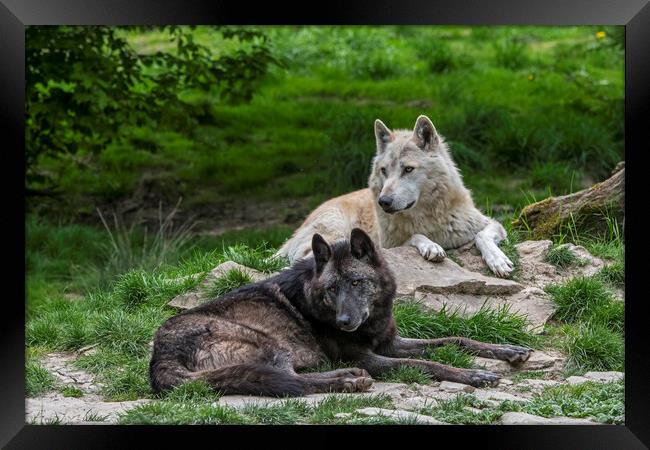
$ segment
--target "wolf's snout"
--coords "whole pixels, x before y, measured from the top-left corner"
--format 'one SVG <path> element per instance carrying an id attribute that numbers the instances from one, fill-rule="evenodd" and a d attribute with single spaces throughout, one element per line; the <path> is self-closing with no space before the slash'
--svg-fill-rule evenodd
<path id="1" fill-rule="evenodd" d="M 380 196 L 378 200 L 378 204 L 384 209 L 390 208 L 393 202 L 393 198 L 389 196 Z"/>
<path id="2" fill-rule="evenodd" d="M 337 326 L 340 328 L 349 328 L 352 322 L 351 318 L 349 315 L 345 314 L 340 314 L 342 315 L 337 316 L 336 321 Z"/>

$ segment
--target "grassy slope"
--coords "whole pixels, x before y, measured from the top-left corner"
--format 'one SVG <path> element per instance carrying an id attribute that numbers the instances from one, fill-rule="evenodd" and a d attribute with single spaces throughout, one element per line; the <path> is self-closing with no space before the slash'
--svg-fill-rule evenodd
<path id="1" fill-rule="evenodd" d="M 185 92 L 188 101 L 205 104 L 207 112 L 191 130 L 125 128 L 123 141 L 110 145 L 98 160 L 89 159 L 85 166 L 51 164 L 50 170 L 62 170 L 61 186 L 70 194 L 69 213 L 92 212 L 92 199 L 101 203 L 130 194 L 143 174 L 160 181 L 158 189 L 171 197 L 183 196 L 186 209 L 219 203 L 230 195 L 245 195 L 248 201 L 311 197 L 311 205 L 329 196 L 365 186 L 374 146 L 372 123 L 379 116 L 392 128 L 411 128 L 418 114 L 428 114 L 451 144 L 453 153 L 479 206 L 486 209 L 495 204 L 521 207 L 529 198 L 569 192 L 594 178 L 601 177 L 623 156 L 623 52 L 614 45 L 621 31 L 607 27 L 605 37 L 598 39 L 595 27 L 561 27 L 474 28 L 452 27 L 379 27 L 313 28 L 271 27 L 266 29 L 274 45 L 274 53 L 286 63 L 286 69 L 273 69 L 250 104 L 228 105 L 217 100 L 217 92 Z M 158 32 L 129 35 L 137 51 L 169 50 L 165 35 Z M 210 28 L 198 27 L 196 38 L 222 52 L 222 40 Z"/>

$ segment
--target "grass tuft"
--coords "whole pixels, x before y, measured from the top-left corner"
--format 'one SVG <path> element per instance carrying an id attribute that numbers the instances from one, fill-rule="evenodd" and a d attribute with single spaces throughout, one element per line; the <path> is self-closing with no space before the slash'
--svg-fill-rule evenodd
<path id="1" fill-rule="evenodd" d="M 427 353 L 427 358 L 433 361 L 452 366 L 462 368 L 474 368 L 473 356 L 465 349 L 457 345 L 451 345 L 446 345 L 432 350 Z"/>
<path id="2" fill-rule="evenodd" d="M 578 373 L 588 371 L 608 371 L 613 370 L 624 371 L 624 340 L 622 335 L 598 323 L 591 323 L 587 322 L 572 326 L 562 327 L 564 338 L 561 347 L 568 355 L 566 371 L 574 371 Z"/>
<path id="3" fill-rule="evenodd" d="M 558 307 L 554 315 L 555 320 L 571 323 L 583 321 L 588 321 L 606 326 L 614 330 L 622 331 L 624 324 L 624 304 L 616 300 L 612 294 L 598 277 L 575 277 L 563 285 L 551 285 L 546 287 L 546 291 L 551 295 Z"/>
<path id="4" fill-rule="evenodd" d="M 288 265 L 288 260 L 285 258 L 274 258 L 273 256 L 275 249 L 271 248 L 264 242 L 255 247 L 251 247 L 247 245 L 236 245 L 227 247 L 223 249 L 223 256 L 224 260 L 230 260 L 245 266 L 267 273 L 269 273 L 280 270 Z"/>
<path id="5" fill-rule="evenodd" d="M 243 286 L 252 282 L 252 278 L 247 274 L 238 269 L 232 269 L 212 282 L 204 288 L 204 293 L 211 298 L 216 298 L 239 287 Z"/>
<path id="6" fill-rule="evenodd" d="M 68 397 L 79 398 L 83 396 L 84 392 L 76 386 L 66 385 L 61 390 L 61 392 L 64 397 Z"/>
<path id="7" fill-rule="evenodd" d="M 35 397 L 45 392 L 54 388 L 55 380 L 54 376 L 50 372 L 35 361 L 28 359 L 25 371 L 26 372 L 25 387 L 27 397 Z"/>
<path id="8" fill-rule="evenodd" d="M 403 365 L 391 370 L 377 378 L 382 381 L 398 383 L 403 383 L 410 384 L 414 383 L 419 384 L 430 384 L 432 381 L 431 377 L 425 373 L 422 369 L 416 367 L 406 366 Z"/>
<path id="9" fill-rule="evenodd" d="M 434 338 L 454 336 L 466 337 L 481 341 L 495 343 L 507 343 L 530 346 L 535 344 L 538 338 L 527 330 L 528 320 L 524 316 L 510 312 L 507 307 L 496 309 L 482 308 L 475 314 L 470 317 L 464 318 L 456 311 L 451 312 L 444 308 L 438 312 L 427 312 L 419 301 L 408 299 L 400 299 L 394 304 L 393 313 L 400 335 L 412 338 Z"/>
<path id="10" fill-rule="evenodd" d="M 560 269 L 564 269 L 575 265 L 579 262 L 579 258 L 572 252 L 571 252 L 567 246 L 555 246 L 549 250 L 545 256 L 545 260 L 549 263 Z"/>
<path id="11" fill-rule="evenodd" d="M 185 383 L 177 387 L 165 395 L 166 400 L 178 402 L 201 402 L 218 401 L 223 394 L 217 391 L 204 381 L 202 380 L 194 380 Z"/>

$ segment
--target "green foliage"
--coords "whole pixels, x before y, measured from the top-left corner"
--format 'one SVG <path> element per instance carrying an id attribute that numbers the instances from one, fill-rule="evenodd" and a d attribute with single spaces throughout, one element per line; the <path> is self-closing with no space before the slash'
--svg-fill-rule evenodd
<path id="1" fill-rule="evenodd" d="M 510 410 L 517 410 L 521 407 L 517 403 L 511 402 L 502 402 L 497 408 L 490 408 L 487 403 L 479 400 L 474 395 L 468 394 L 458 394 L 454 399 L 438 401 L 435 406 L 424 407 L 419 411 L 423 414 L 430 415 L 443 422 L 454 424 L 487 424 L 492 423 L 499 419 L 504 412 Z M 479 412 L 475 412 L 467 408 L 482 408 Z"/>
<path id="2" fill-rule="evenodd" d="M 53 182 L 51 177 L 36 167 L 42 157 L 63 158 L 79 164 L 87 154 L 98 154 L 110 143 L 119 139 L 123 125 L 156 127 L 162 125 L 190 128 L 198 123 L 197 117 L 205 114 L 201 105 L 186 103 L 180 95 L 188 89 L 210 90 L 214 85 L 220 87 L 222 96 L 235 99 L 251 100 L 254 83 L 265 74 L 269 65 L 278 63 L 271 55 L 265 35 L 259 31 L 231 28 L 219 29 L 223 38 L 250 42 L 249 48 L 241 48 L 231 54 L 223 54 L 216 57 L 213 49 L 196 43 L 192 31 L 185 27 L 170 26 L 160 29 L 177 45 L 174 52 L 137 53 L 118 28 L 102 26 L 61 26 L 53 27 L 29 26 L 26 30 L 26 70 L 27 106 L 26 161 L 28 186 L 38 188 Z"/>
<path id="3" fill-rule="evenodd" d="M 526 46 L 518 40 L 514 38 L 511 38 L 498 41 L 494 44 L 495 60 L 498 65 L 513 70 L 519 70 L 529 63 L 528 55 L 526 51 Z"/>
<path id="4" fill-rule="evenodd" d="M 222 203 L 225 197 L 244 196 L 251 201 L 305 198 L 319 199 L 365 187 L 374 150 L 373 121 L 379 116 L 392 128 L 411 128 L 417 114 L 428 114 L 451 145 L 451 150 L 478 202 L 520 206 L 528 192 L 559 195 L 584 187 L 582 183 L 604 177 L 623 156 L 623 55 L 620 27 L 493 27 L 482 30 L 462 27 L 255 27 L 249 30 L 265 34 L 249 41 L 225 38 L 220 27 L 179 28 L 176 35 L 168 28 L 118 28 L 115 39 L 124 39 L 133 58 L 164 58 L 164 64 L 134 65 L 146 81 L 116 93 L 104 110 L 50 128 L 56 116 L 39 113 L 29 139 L 45 148 L 50 134 L 105 143 L 76 145 L 75 153 L 58 159 L 40 158 L 32 173 L 55 177 L 63 195 L 57 199 L 32 199 L 29 204 L 66 217 L 92 213 L 95 205 L 131 198 L 136 188 L 151 188 L 143 198 L 147 204 L 162 198 L 169 203 L 182 196 L 188 209 L 202 209 Z M 265 46 L 287 65 L 282 70 L 270 62 L 263 83 L 257 83 L 254 99 L 248 103 L 225 102 L 221 93 L 230 90 L 210 82 L 203 69 L 171 70 L 171 59 L 189 59 L 178 51 L 178 40 L 209 50 L 215 64 L 240 50 L 253 59 L 253 43 Z M 57 68 L 65 74 L 81 72 L 88 80 L 66 94 L 64 85 L 49 88 L 58 99 L 65 95 L 92 107 L 112 84 L 102 87 L 81 61 L 71 70 Z M 169 90 L 179 101 L 158 96 L 155 101 L 141 101 L 142 110 L 125 103 L 134 95 L 148 100 L 155 90 Z M 50 100 L 34 98 L 27 112 L 37 114 L 39 105 L 49 108 Z M 197 49 L 191 65 L 203 67 L 207 53 Z M 75 27 L 69 39 L 100 27 Z M 140 115 L 143 120 L 130 120 L 118 128 L 117 121 L 127 115 Z M 110 102 L 124 102 L 118 114 L 109 115 Z M 303 217 L 307 209 L 288 213 Z M 595 37 L 602 28 L 605 38 Z M 33 51 L 42 47 L 36 39 Z M 65 134 L 72 125 L 74 133 Z"/>
<path id="5" fill-rule="evenodd" d="M 547 388 L 540 394 L 535 395 L 530 402 L 524 409 L 528 413 L 546 417 L 562 416 L 580 418 L 589 417 L 600 423 L 619 424 L 624 424 L 624 383 L 622 382 L 604 383 L 588 382 L 576 385 L 566 385 Z"/>

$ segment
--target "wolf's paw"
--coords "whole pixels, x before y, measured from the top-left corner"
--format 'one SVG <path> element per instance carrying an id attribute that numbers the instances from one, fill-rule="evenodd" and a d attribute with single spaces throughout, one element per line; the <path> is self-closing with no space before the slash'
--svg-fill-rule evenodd
<path id="1" fill-rule="evenodd" d="M 529 348 L 505 344 L 507 345 L 500 345 L 493 347 L 490 351 L 495 359 L 507 361 L 512 364 L 519 364 L 524 362 L 528 360 L 533 350 Z"/>
<path id="2" fill-rule="evenodd" d="M 373 379 L 369 377 L 360 377 L 356 378 L 346 378 L 344 381 L 344 392 L 365 392 L 371 387 L 373 383 Z"/>
<path id="3" fill-rule="evenodd" d="M 500 378 L 499 375 L 495 374 L 495 373 L 483 370 L 469 370 L 465 383 L 478 388 L 487 387 L 493 387 L 497 385 Z"/>
<path id="4" fill-rule="evenodd" d="M 514 264 L 512 262 L 506 255 L 502 253 L 499 255 L 490 255 L 484 259 L 486 263 L 492 272 L 496 275 L 500 277 L 508 277 L 512 272 L 514 268 Z"/>
<path id="5" fill-rule="evenodd" d="M 446 256 L 444 249 L 438 244 L 430 241 L 418 244 L 417 248 L 422 256 L 429 261 L 438 262 L 442 261 Z"/>
<path id="6" fill-rule="evenodd" d="M 336 376 L 339 376 L 349 378 L 363 377 L 370 378 L 369 373 L 365 369 L 357 368 L 340 368 L 342 369 L 337 369 L 332 373 Z"/>

